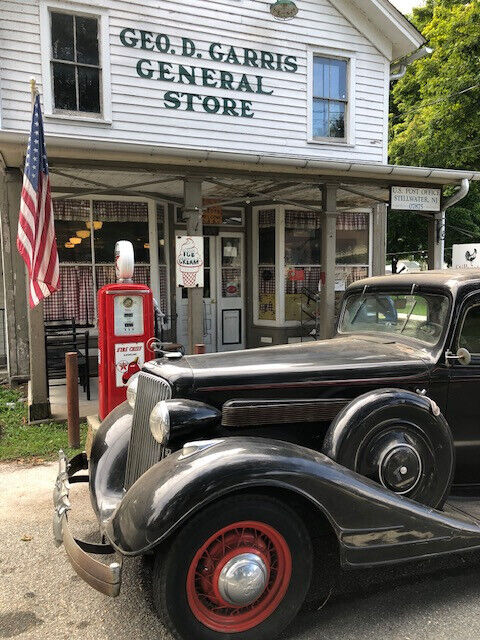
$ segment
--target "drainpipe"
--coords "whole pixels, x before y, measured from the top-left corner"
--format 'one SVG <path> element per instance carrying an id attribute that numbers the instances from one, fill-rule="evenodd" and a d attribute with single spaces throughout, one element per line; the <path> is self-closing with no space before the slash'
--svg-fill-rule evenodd
<path id="1" fill-rule="evenodd" d="M 442 210 L 436 214 L 433 223 L 435 238 L 433 250 L 433 269 L 442 269 L 444 264 L 445 235 L 446 229 L 446 210 L 460 201 L 468 194 L 470 186 L 470 181 L 467 179 L 463 179 L 459 188 L 455 193 L 443 202 Z"/>

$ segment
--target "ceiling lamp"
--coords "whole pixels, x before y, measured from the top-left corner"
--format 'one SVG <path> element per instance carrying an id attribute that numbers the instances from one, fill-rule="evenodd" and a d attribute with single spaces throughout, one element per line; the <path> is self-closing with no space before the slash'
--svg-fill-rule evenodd
<path id="1" fill-rule="evenodd" d="M 295 17 L 298 12 L 298 8 L 295 3 L 291 0 L 277 0 L 274 4 L 270 5 L 270 12 L 275 19 L 285 21 L 289 20 Z"/>
<path id="2" fill-rule="evenodd" d="M 74 244 L 70 242 L 66 242 L 64 246 L 67 248 L 74 248 L 75 245 Z"/>
<path id="3" fill-rule="evenodd" d="M 95 220 L 93 222 L 93 229 L 96 230 L 100 230 L 102 227 L 104 222 Z M 87 220 L 86 225 L 87 229 L 91 229 L 92 227 L 92 222 L 88 221 Z"/>
<path id="4" fill-rule="evenodd" d="M 148 243 L 144 243 L 143 247 L 146 249 L 149 249 L 150 248 L 150 244 Z"/>
<path id="5" fill-rule="evenodd" d="M 81 238 L 77 237 L 71 237 L 70 239 L 69 237 L 69 242 L 74 245 L 76 245 L 81 243 Z"/>
<path id="6" fill-rule="evenodd" d="M 76 231 L 76 234 L 79 238 L 84 239 L 88 238 L 90 235 L 90 231 L 85 229 L 86 230 L 80 230 Z"/>

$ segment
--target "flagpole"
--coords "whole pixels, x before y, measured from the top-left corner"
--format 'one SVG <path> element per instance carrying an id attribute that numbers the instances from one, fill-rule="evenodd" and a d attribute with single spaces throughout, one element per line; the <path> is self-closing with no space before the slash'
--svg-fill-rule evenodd
<path id="1" fill-rule="evenodd" d="M 27 280 L 27 300 L 29 335 L 30 379 L 28 389 L 28 418 L 29 422 L 41 421 L 50 418 L 51 414 L 48 393 L 48 383 L 46 361 L 44 317 L 44 304 L 42 299 L 33 309 L 28 303 L 30 284 L 27 270 L 26 276 Z M 30 82 L 32 116 L 38 91 L 35 78 L 31 77 Z"/>

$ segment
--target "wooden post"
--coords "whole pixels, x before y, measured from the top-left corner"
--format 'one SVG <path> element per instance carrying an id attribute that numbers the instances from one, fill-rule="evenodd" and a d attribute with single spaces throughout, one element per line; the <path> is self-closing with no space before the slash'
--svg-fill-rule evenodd
<path id="1" fill-rule="evenodd" d="M 66 368 L 67 405 L 68 427 L 68 441 L 69 447 L 78 449 L 80 446 L 79 418 L 78 372 L 78 360 L 76 352 L 69 352 L 65 354 Z"/>
<path id="2" fill-rule="evenodd" d="M 204 354 L 206 349 L 205 348 L 205 344 L 197 343 L 194 347 L 194 354 Z"/>
<path id="3" fill-rule="evenodd" d="M 203 236 L 202 203 L 202 179 L 197 177 L 187 177 L 184 181 L 184 214 L 187 220 L 187 235 L 192 236 Z M 203 323 L 204 318 L 203 301 L 203 288 L 194 287 L 196 288 L 188 288 L 188 353 L 193 353 L 195 344 L 200 343 L 203 339 L 203 334 L 204 330 Z"/>

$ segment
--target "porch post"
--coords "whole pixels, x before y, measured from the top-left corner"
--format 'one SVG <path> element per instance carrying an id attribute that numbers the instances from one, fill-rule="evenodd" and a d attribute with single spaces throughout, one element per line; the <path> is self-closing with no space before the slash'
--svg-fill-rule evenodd
<path id="1" fill-rule="evenodd" d="M 445 233 L 446 227 L 446 213 L 444 210 L 435 214 L 428 221 L 428 269 L 442 269 L 444 262 Z"/>
<path id="2" fill-rule="evenodd" d="M 188 177 L 184 179 L 184 212 L 187 222 L 187 234 L 191 236 L 203 236 L 202 205 L 202 179 L 198 177 Z M 188 288 L 188 352 L 193 353 L 195 344 L 203 343 L 203 336 L 204 332 L 203 327 L 204 318 L 203 299 L 203 288 Z"/>
<path id="3" fill-rule="evenodd" d="M 386 253 L 386 242 L 387 220 L 387 203 L 378 203 L 373 206 L 372 213 L 372 232 L 373 236 L 371 245 L 372 247 L 372 276 L 385 275 Z"/>
<path id="4" fill-rule="evenodd" d="M 337 192 L 338 186 L 335 184 L 325 184 L 322 191 L 323 211 L 321 221 L 322 238 L 321 242 L 322 258 L 321 256 L 322 270 L 322 283 L 320 297 L 320 339 L 325 339 L 333 337 L 335 317 L 335 276 L 336 254 L 336 226 L 337 204 Z"/>
<path id="5" fill-rule="evenodd" d="M 26 291 L 25 265 L 16 247 L 16 241 L 20 200 L 22 185 L 22 174 L 18 168 L 5 168 L 1 174 L 2 192 L 0 203 L 2 260 L 5 315 L 6 342 L 8 377 L 10 382 L 26 382 L 29 377 L 29 356 L 28 317 Z"/>

